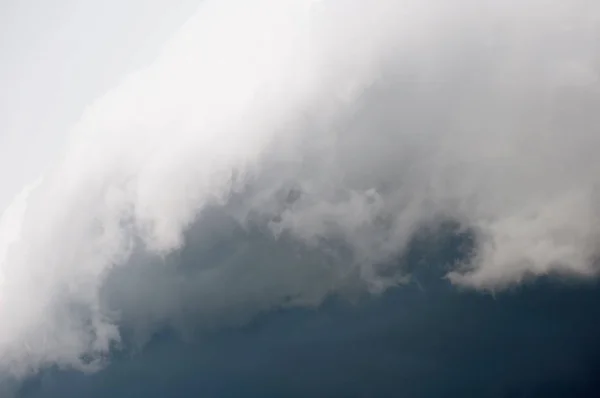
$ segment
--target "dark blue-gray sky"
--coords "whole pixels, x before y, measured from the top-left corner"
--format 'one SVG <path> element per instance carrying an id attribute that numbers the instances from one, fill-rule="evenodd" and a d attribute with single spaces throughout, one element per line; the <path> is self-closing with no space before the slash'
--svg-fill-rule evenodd
<path id="1" fill-rule="evenodd" d="M 46 371 L 29 381 L 17 396 L 22 398 L 95 397 L 250 397 L 444 397 L 467 396 L 490 397 L 595 397 L 600 391 L 600 309 L 597 305 L 600 289 L 597 283 L 545 278 L 510 291 L 492 295 L 457 289 L 441 278 L 444 267 L 463 255 L 465 237 L 447 236 L 434 242 L 423 241 L 416 245 L 405 260 L 413 263 L 426 260 L 428 266 L 414 274 L 414 283 L 391 290 L 378 298 L 364 298 L 353 301 L 333 297 L 317 308 L 273 311 L 259 315 L 247 324 L 204 332 L 184 340 L 177 334 L 166 330 L 157 333 L 143 349 L 115 352 L 111 363 L 105 370 L 93 375 L 54 370 Z"/>

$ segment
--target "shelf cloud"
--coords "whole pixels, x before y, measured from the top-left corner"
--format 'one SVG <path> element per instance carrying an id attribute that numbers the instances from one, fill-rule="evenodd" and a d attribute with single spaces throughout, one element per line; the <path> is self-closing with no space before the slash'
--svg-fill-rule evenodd
<path id="1" fill-rule="evenodd" d="M 211 327 L 245 321 L 260 312 L 287 306 L 315 306 L 331 295 L 353 292 L 376 294 L 408 281 L 410 273 L 399 260 L 416 234 L 450 222 L 473 237 L 473 248 L 445 274 L 456 286 L 497 291 L 538 276 L 559 275 L 589 278 L 596 276 L 599 234 L 598 221 L 600 94 L 600 4 L 590 0 L 453 1 L 266 0 L 206 0 L 170 40 L 150 65 L 131 74 L 89 106 L 73 128 L 62 157 L 42 178 L 19 195 L 1 218 L 0 232 L 0 370 L 17 378 L 51 365 L 92 371 L 104 365 L 108 353 L 121 343 L 123 326 L 138 332 L 140 340 L 165 323 L 185 331 L 190 326 L 187 316 L 194 313 L 194 327 Z"/>

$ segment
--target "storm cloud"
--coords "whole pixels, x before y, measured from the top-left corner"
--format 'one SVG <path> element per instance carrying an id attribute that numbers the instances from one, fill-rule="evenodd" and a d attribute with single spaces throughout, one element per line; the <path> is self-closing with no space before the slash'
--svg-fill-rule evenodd
<path id="1" fill-rule="evenodd" d="M 450 223 L 473 238 L 470 249 L 439 276 L 461 287 L 497 292 L 532 278 L 559 275 L 589 278 L 597 273 L 597 221 L 599 118 L 600 4 L 584 0 L 468 1 L 403 1 L 207 0 L 177 32 L 150 65 L 133 73 L 87 108 L 72 130 L 62 158 L 6 211 L 2 220 L 0 307 L 0 369 L 18 377 L 55 365 L 83 370 L 99 370 L 111 350 L 123 342 L 123 329 L 131 330 L 140 345 L 165 324 L 181 331 L 245 323 L 259 313 L 284 307 L 317 306 L 329 297 L 384 293 L 389 288 L 408 283 L 415 270 L 401 262 L 416 234 Z"/>

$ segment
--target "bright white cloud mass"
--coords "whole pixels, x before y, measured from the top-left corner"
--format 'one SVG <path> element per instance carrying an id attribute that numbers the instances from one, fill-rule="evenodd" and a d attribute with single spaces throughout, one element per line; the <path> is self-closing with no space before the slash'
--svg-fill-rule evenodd
<path id="1" fill-rule="evenodd" d="M 399 257 L 416 231 L 450 219 L 475 234 L 475 250 L 467 263 L 457 265 L 448 275 L 454 283 L 481 289 L 500 289 L 530 277 L 555 273 L 591 277 L 597 272 L 600 166 L 600 43 L 600 3 L 593 0 L 451 0 L 344 0 L 206 0 L 147 67 L 136 71 L 88 107 L 71 131 L 63 157 L 5 211 L 0 228 L 0 369 L 19 376 L 52 364 L 93 370 L 120 339 L 119 326 L 128 325 L 144 336 L 159 325 L 170 324 L 185 330 L 185 314 L 191 313 L 210 326 L 281 306 L 318 304 L 328 295 L 356 288 L 378 293 L 406 279 L 402 269 L 383 267 Z M 219 255 L 203 255 L 236 236 L 236 245 L 223 246 Z M 258 230 L 264 235 L 258 240 L 249 232 Z"/>

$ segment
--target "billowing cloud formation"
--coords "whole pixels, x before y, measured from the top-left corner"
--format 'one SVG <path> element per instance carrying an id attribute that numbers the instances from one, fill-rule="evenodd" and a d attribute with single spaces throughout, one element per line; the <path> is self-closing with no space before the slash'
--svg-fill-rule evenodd
<path id="1" fill-rule="evenodd" d="M 28 195 L 22 217 L 7 217 L 10 242 L 1 252 L 0 329 L 0 367 L 18 375 L 51 364 L 95 369 L 111 346 L 119 342 L 119 325 L 148 330 L 154 325 L 181 322 L 187 312 L 201 313 L 206 324 L 219 323 L 224 311 L 245 315 L 283 305 L 311 305 L 329 294 L 358 287 L 378 292 L 403 280 L 402 270 L 389 269 L 418 229 L 450 219 L 476 234 L 473 257 L 448 275 L 454 282 L 481 288 L 499 288 L 531 276 L 555 273 L 594 275 L 598 235 L 596 201 L 600 161 L 597 157 L 600 89 L 598 78 L 600 5 L 591 0 L 455 1 L 264 0 L 252 1 L 205 1 L 151 66 L 132 75 L 88 108 L 75 128 L 63 158 Z M 234 235 L 245 237 L 246 246 L 224 247 L 218 256 L 214 248 Z M 188 253 L 199 265 L 189 273 L 177 258 Z M 248 231 L 261 228 L 265 241 L 254 241 Z"/>

